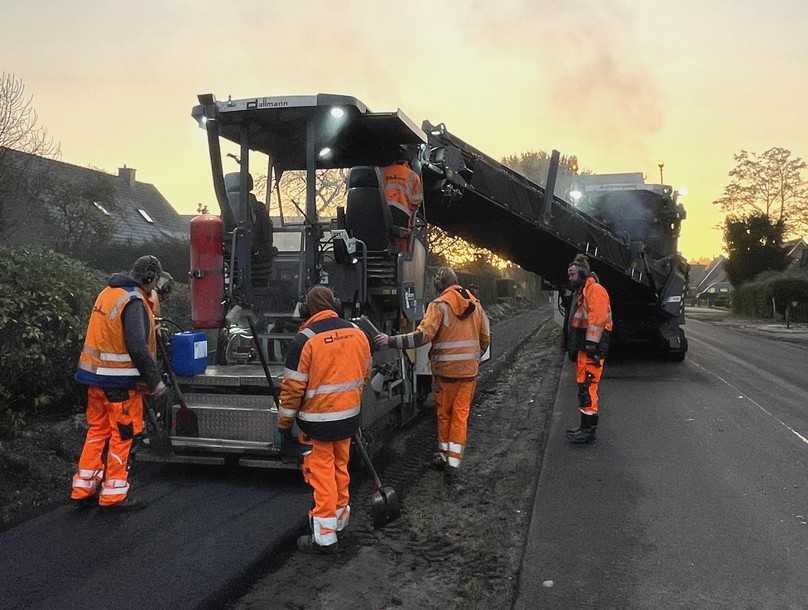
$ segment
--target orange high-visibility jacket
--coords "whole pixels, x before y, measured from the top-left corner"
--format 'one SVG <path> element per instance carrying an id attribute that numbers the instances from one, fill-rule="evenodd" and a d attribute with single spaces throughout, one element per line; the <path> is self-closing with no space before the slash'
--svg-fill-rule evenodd
<path id="1" fill-rule="evenodd" d="M 601 343 L 613 329 L 612 314 L 610 304 L 610 298 L 607 291 L 594 277 L 590 276 L 586 280 L 582 288 L 578 290 L 575 297 L 573 314 L 570 320 L 570 327 L 574 335 L 575 345 L 578 349 L 582 349 L 585 342 Z"/>
<path id="2" fill-rule="evenodd" d="M 140 299 L 144 303 L 149 322 L 147 345 L 152 356 L 156 356 L 156 337 L 154 316 L 147 302 L 147 297 L 141 288 L 132 286 L 120 287 L 107 286 L 99 293 L 91 313 L 83 349 L 81 353 L 75 379 L 81 383 L 103 387 L 113 387 L 132 388 L 142 381 L 140 373 L 131 359 L 126 346 L 122 316 L 125 308 L 131 301 Z"/>
<path id="3" fill-rule="evenodd" d="M 371 362 L 370 348 L 366 335 L 355 325 L 339 318 L 333 310 L 320 311 L 308 319 L 296 336 L 288 352 L 281 386 L 279 428 L 288 429 L 296 418 L 301 430 L 314 439 L 328 441 L 349 438 L 360 425 L 360 412 L 363 389 L 369 374 Z"/>
<path id="4" fill-rule="evenodd" d="M 474 378 L 478 374 L 480 358 L 490 344 L 490 329 L 488 319 L 479 301 L 470 292 L 458 285 L 453 285 L 445 290 L 440 296 L 430 303 L 423 319 L 413 333 L 390 337 L 390 345 L 400 349 L 414 348 L 432 342 L 430 357 L 432 372 L 434 376 L 453 378 Z"/>
<path id="5" fill-rule="evenodd" d="M 385 198 L 389 206 L 395 210 L 399 210 L 403 214 L 402 218 L 406 217 L 406 225 L 401 226 L 412 226 L 415 213 L 423 201 L 423 196 L 421 180 L 418 174 L 410 168 L 407 162 L 399 162 L 384 168 L 383 173 Z"/>

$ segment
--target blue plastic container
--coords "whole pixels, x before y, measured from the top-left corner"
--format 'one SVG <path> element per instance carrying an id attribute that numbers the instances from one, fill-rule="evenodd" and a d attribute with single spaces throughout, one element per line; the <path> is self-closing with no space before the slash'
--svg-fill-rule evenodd
<path id="1" fill-rule="evenodd" d="M 207 338 L 205 332 L 193 331 L 186 331 L 174 334 L 171 338 L 171 366 L 176 374 L 182 376 L 192 376 L 204 373 L 207 365 Z"/>

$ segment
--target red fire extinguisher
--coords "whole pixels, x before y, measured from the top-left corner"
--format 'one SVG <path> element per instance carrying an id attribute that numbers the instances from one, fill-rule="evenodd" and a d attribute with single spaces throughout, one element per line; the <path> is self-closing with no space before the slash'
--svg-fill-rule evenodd
<path id="1" fill-rule="evenodd" d="M 194 329 L 204 329 L 221 328 L 224 324 L 224 279 L 223 256 L 223 222 L 220 216 L 206 214 L 194 217 L 190 223 L 191 293 L 192 324 Z"/>

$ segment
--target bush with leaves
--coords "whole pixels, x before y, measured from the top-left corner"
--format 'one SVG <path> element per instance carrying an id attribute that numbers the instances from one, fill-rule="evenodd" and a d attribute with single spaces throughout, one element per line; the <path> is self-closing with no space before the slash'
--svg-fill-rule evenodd
<path id="1" fill-rule="evenodd" d="M 759 318 L 773 318 L 778 314 L 784 316 L 786 307 L 795 302 L 799 304 L 797 308 L 792 310 L 792 320 L 797 321 L 808 321 L 808 271 L 796 269 L 790 269 L 779 273 L 766 272 L 756 276 L 754 280 L 746 283 L 738 287 L 733 296 L 733 311 L 743 316 Z"/>
<path id="2" fill-rule="evenodd" d="M 144 255 L 153 255 L 159 258 L 165 270 L 172 274 L 177 282 L 187 282 L 190 266 L 190 248 L 189 241 L 166 238 L 149 242 L 122 244 L 100 244 L 91 249 L 81 256 L 82 260 L 91 266 L 109 273 L 122 272 L 129 270 L 136 259 Z"/>
<path id="3" fill-rule="evenodd" d="M 20 248 L 0 248 L 0 330 L 0 432 L 14 432 L 33 415 L 49 411 L 70 411 L 82 402 L 82 390 L 73 380 L 90 310 L 97 294 L 104 284 L 103 275 L 79 262 L 48 250 Z"/>

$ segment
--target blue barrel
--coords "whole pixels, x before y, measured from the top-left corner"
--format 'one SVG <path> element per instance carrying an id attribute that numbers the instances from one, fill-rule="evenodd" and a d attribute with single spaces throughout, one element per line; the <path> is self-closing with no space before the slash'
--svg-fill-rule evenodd
<path id="1" fill-rule="evenodd" d="M 176 374 L 182 376 L 192 376 L 204 373 L 207 365 L 207 338 L 205 332 L 193 331 L 186 331 L 174 334 L 171 338 L 171 366 Z"/>

